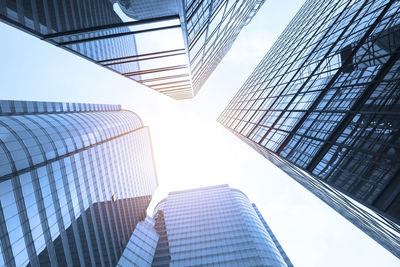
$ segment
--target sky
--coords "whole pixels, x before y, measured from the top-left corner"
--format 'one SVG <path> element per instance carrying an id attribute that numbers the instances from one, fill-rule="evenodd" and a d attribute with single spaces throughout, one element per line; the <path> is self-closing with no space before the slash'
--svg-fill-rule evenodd
<path id="1" fill-rule="evenodd" d="M 159 182 L 159 186 L 153 199 L 150 209 L 171 191 L 226 183 L 244 192 L 258 207 L 284 249 L 295 266 L 399 266 L 399 260 L 251 148 L 219 124 L 216 119 L 300 7 L 304 1 L 286 0 L 268 0 L 249 25 L 244 28 L 232 48 L 194 99 L 182 101 L 176 101 L 119 75 L 7 25 L 0 22 L 0 63 L 0 99 L 44 101 L 121 104 L 123 108 L 136 112 L 150 128 Z"/>

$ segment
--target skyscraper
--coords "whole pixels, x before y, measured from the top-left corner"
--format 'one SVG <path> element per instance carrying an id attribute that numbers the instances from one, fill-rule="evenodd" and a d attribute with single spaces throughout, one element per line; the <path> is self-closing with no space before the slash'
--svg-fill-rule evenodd
<path id="1" fill-rule="evenodd" d="M 151 143 L 148 129 L 137 115 L 116 105 L 104 105 L 40 102 L 8 101 L 0 101 L 0 266 L 39 266 L 115 266 L 119 259 L 137 223 L 146 218 L 146 210 L 158 183 L 153 159 Z"/>
<path id="2" fill-rule="evenodd" d="M 0 20 L 83 57 L 89 60 L 176 99 L 185 99 L 194 97 L 211 73 L 229 50 L 242 28 L 249 23 L 265 0 L 210 0 L 206 1 L 196 0 L 87 0 L 81 1 L 67 0 L 59 2 L 34 0 L 25 2 L 17 1 L 0 1 Z"/>
<path id="3" fill-rule="evenodd" d="M 400 94 L 399 88 L 400 76 L 399 68 L 400 64 L 400 2 L 387 0 L 363 1 L 340 0 L 336 1 L 308 0 L 299 11 L 218 119 L 224 126 L 349 220 L 395 255 L 400 258 Z"/>
<path id="4" fill-rule="evenodd" d="M 159 236 L 159 240 L 155 252 L 152 266 L 280 266 L 293 266 L 275 237 L 257 209 L 250 202 L 244 193 L 236 189 L 232 189 L 227 185 L 219 185 L 189 190 L 179 191 L 169 193 L 167 198 L 161 201 L 156 207 L 154 211 L 155 227 Z"/>

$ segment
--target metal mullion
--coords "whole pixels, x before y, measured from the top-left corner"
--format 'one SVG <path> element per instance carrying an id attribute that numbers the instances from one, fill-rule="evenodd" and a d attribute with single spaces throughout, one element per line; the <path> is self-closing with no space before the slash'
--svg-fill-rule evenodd
<path id="1" fill-rule="evenodd" d="M 166 85 L 174 84 L 177 83 L 190 82 L 190 80 L 179 80 L 181 81 L 176 81 L 163 83 L 157 84 L 148 85 L 148 86 L 155 87 Z"/>
<path id="2" fill-rule="evenodd" d="M 188 7 L 185 7 L 187 13 L 188 13 L 187 11 L 189 11 L 195 3 L 197 3 L 196 10 L 197 10 L 200 5 L 201 5 L 204 0 L 197 1 L 193 0 Z M 191 11 L 189 15 L 192 16 L 193 13 L 195 13 L 195 9 L 194 11 Z"/>
<path id="3" fill-rule="evenodd" d="M 320 95 L 316 98 L 304 116 L 298 121 L 296 125 L 293 129 L 293 132 L 296 132 L 301 126 L 311 112 L 314 111 L 327 92 L 329 90 L 323 90 Z M 362 45 L 367 38 L 380 20 L 380 17 L 384 15 L 387 12 L 382 12 L 370 27 L 364 34 L 363 38 L 359 41 L 357 45 L 353 50 L 352 55 L 354 55 Z M 334 84 L 336 80 L 342 72 L 343 66 L 346 66 L 352 57 L 348 57 L 339 69 L 337 69 L 335 75 L 333 75 L 329 82 L 324 86 L 325 89 L 330 88 Z M 348 28 L 353 24 L 349 23 L 341 35 L 337 38 L 336 42 L 332 43 L 330 51 L 327 51 L 325 58 L 335 46 L 341 38 L 345 33 Z M 292 135 L 289 135 L 282 143 L 277 151 L 278 155 L 290 140 Z M 318 68 L 319 66 L 317 66 L 312 73 L 309 74 L 306 82 L 304 82 L 302 86 L 298 90 L 299 93 L 305 86 L 305 85 L 311 78 Z M 353 22 L 357 18 L 359 14 L 362 10 L 368 3 L 366 0 L 363 5 L 359 8 L 352 20 Z M 389 4 L 385 7 L 388 9 L 391 4 Z M 319 65 L 324 61 L 321 60 Z M 289 106 L 293 100 L 288 104 Z M 275 123 L 271 126 L 273 127 Z"/>
<path id="4" fill-rule="evenodd" d="M 104 200 L 93 204 L 98 204 L 94 208 L 96 209 L 100 219 L 100 222 L 107 252 L 109 263 L 111 265 L 114 258 L 118 259 L 117 258 L 117 250 L 115 240 L 118 235 L 113 233 L 113 229 L 111 225 L 111 218 L 107 203 L 104 199 L 100 199 L 100 196 L 104 198 L 103 193 L 99 196 L 99 200 Z M 100 154 L 103 151 L 96 146 L 91 150 L 93 154 L 92 155 L 97 167 L 94 171 L 99 174 L 98 180 L 95 180 L 96 184 L 101 190 L 96 191 L 98 196 L 100 191 L 105 193 L 108 186 L 103 178 L 106 177 L 104 168 L 100 167 L 102 163 L 100 159 L 104 160 Z M 107 233 L 108 231 L 110 234 L 111 240 L 108 239 L 109 235 Z M 103 204 L 103 207 L 100 205 Z"/>
<path id="5" fill-rule="evenodd" d="M 11 244 L 4 214 L 1 202 L 0 203 L 0 233 L 1 237 L 0 242 L 0 248 L 2 251 L 3 258 L 6 265 L 7 266 L 16 266 Z"/>
<path id="6" fill-rule="evenodd" d="M 241 87 L 244 88 L 239 91 L 247 91 L 251 90 L 251 86 L 247 85 L 246 87 Z M 256 69 L 246 81 L 245 84 L 248 83 L 256 71 L 258 71 L 258 66 Z M 255 129 L 256 129 L 259 124 L 255 124 L 254 128 L 250 131 L 249 130 L 248 136 L 250 136 Z M 279 54 L 278 51 L 271 50 L 270 50 L 272 54 L 273 53 L 278 55 Z M 293 65 L 296 60 L 295 60 L 288 64 L 290 65 L 288 68 Z M 290 56 L 288 56 L 284 62 L 288 62 L 290 58 Z M 277 50 L 281 47 L 279 47 L 280 43 L 277 43 L 276 48 L 277 46 L 276 50 Z M 288 27 L 295 21 L 296 17 L 295 17 L 289 25 Z M 261 101 L 259 108 L 264 104 L 264 100 L 262 103 Z M 300 40 L 301 43 L 304 38 L 304 34 L 303 36 Z M 261 122 L 263 118 L 262 116 L 259 120 Z M 266 80 L 268 76 L 264 79 L 263 83 Z M 275 43 L 272 48 L 271 49 L 275 48 Z M 308 28 L 307 33 L 311 30 L 309 29 Z M 321 23 L 320 27 L 322 27 L 323 24 Z M 278 40 L 279 42 L 281 37 L 279 37 Z M 284 41 L 283 36 L 281 41 Z M 281 76 L 280 80 L 284 77 L 282 76 Z M 250 121 L 253 117 L 252 117 L 248 120 Z M 269 55 L 270 51 L 266 54 Z M 270 82 L 274 80 L 272 79 L 271 79 Z M 311 40 L 310 38 L 309 43 Z M 324 8 L 327 9 L 327 7 Z M 262 64 L 262 63 L 263 62 L 259 63 Z M 277 83 L 279 82 L 278 80 Z M 272 89 L 271 92 L 273 91 Z"/>
<path id="7" fill-rule="evenodd" d="M 181 26 L 179 25 L 171 25 L 173 26 L 168 26 L 156 28 L 142 30 L 119 33 L 101 36 L 88 38 L 63 42 L 57 43 L 58 46 L 65 46 L 67 45 L 93 41 L 107 39 L 125 36 L 127 35 L 131 35 L 149 32 L 161 30 L 171 29 L 176 28 Z"/>
<path id="8" fill-rule="evenodd" d="M 375 154 L 374 156 L 376 157 L 383 158 L 384 157 L 384 153 L 386 153 L 390 148 L 389 146 L 385 146 L 385 143 L 382 143 L 375 140 L 375 144 L 379 144 L 384 148 L 379 155 Z M 366 172 L 364 173 L 366 173 L 365 177 L 369 177 L 369 175 L 374 169 L 376 162 L 371 162 L 373 166 L 369 166 Z M 392 144 L 400 135 L 400 131 L 394 136 L 392 136 L 391 141 L 386 143 Z M 362 139 L 363 143 L 361 146 L 366 143 L 366 140 L 368 140 L 370 136 L 375 132 L 371 131 L 368 136 Z M 369 119 L 369 122 L 373 121 L 377 115 L 383 115 L 378 111 L 380 113 L 375 112 L 373 117 Z M 369 124 L 366 123 L 362 130 L 363 130 L 364 133 L 366 129 Z M 385 104 L 381 104 L 381 108 L 384 107 Z M 352 189 L 352 192 L 357 189 L 360 185 L 355 189 Z M 366 154 L 372 155 L 372 153 L 370 153 L 366 152 Z M 389 101 L 389 96 L 386 101 L 386 102 Z M 346 154 L 350 153 L 347 150 Z M 353 131 L 353 133 L 356 129 L 356 127 Z M 392 159 L 390 156 L 388 159 Z M 348 165 L 346 163 L 346 165 L 344 167 Z M 394 93 L 394 92 L 395 91 L 391 92 Z M 382 119 L 379 120 L 382 121 Z M 397 114 L 398 116 L 398 111 Z M 359 183 L 361 182 L 360 180 Z"/>
<path id="9" fill-rule="evenodd" d="M 288 81 L 286 86 L 282 89 L 281 96 L 283 93 L 296 76 L 296 74 L 294 74 L 291 79 L 291 81 Z M 298 67 L 296 73 L 300 73 L 301 67 L 305 65 L 306 60 L 304 60 L 302 66 Z M 288 63 L 289 66 L 288 69 L 292 66 L 298 61 L 296 60 Z M 248 136 L 256 129 L 259 124 L 255 124 L 257 125 L 250 131 L 249 130 Z M 279 80 L 275 82 L 278 84 L 285 76 L 286 75 L 281 75 Z M 316 49 L 317 45 L 311 44 L 311 47 L 314 46 L 313 52 Z M 321 38 L 317 43 L 317 44 L 321 43 L 324 39 L 325 38 Z M 287 56 L 285 62 L 289 62 L 290 56 Z M 299 52 L 296 59 L 300 58 L 301 60 L 301 55 Z M 308 56 L 306 56 L 307 58 L 311 57 L 312 53 L 310 52 Z M 310 28 L 308 28 L 307 33 L 311 30 L 312 31 L 314 30 Z M 323 27 L 324 23 L 321 23 L 319 27 Z M 328 30 L 326 31 L 325 32 L 325 36 L 330 31 Z M 295 53 L 295 49 L 293 49 L 291 54 Z M 329 18 L 329 15 L 324 18 L 325 20 Z M 308 44 L 313 39 L 308 39 L 310 40 L 306 43 Z M 325 6 L 324 10 L 328 8 L 330 6 Z M 304 40 L 304 34 L 300 41 Z M 278 96 L 276 99 L 272 105 L 278 100 Z M 263 117 L 258 120 L 260 121 L 264 118 Z M 351 1 L 350 1 L 346 4 L 349 5 Z M 272 78 L 270 82 L 273 82 L 274 78 L 273 80 Z M 264 104 L 262 103 L 261 102 L 260 107 Z M 344 10 L 343 9 L 341 14 L 343 14 Z M 339 16 L 335 19 L 337 20 L 340 16 Z M 334 23 L 330 26 L 333 27 Z M 315 30 L 314 35 L 317 33 Z M 271 90 L 272 94 L 273 90 Z M 278 52 L 275 53 L 279 54 Z M 276 84 L 274 87 L 275 88 Z M 260 142 L 262 141 L 261 139 Z"/>
<path id="10" fill-rule="evenodd" d="M 192 87 L 188 84 L 184 84 L 186 85 L 181 85 L 168 87 L 158 88 L 152 88 L 158 91 L 166 91 L 181 90 L 189 88 L 190 88 Z M 165 90 L 168 89 L 170 90 Z"/>
<path id="11" fill-rule="evenodd" d="M 96 214 L 95 210 L 96 208 L 94 204 L 99 202 L 101 199 L 99 191 L 103 190 L 105 189 L 100 186 L 101 182 L 97 180 L 101 178 L 96 176 L 100 172 L 94 164 L 94 160 L 93 159 L 96 152 L 92 149 L 87 151 L 89 164 L 92 174 L 92 185 L 99 190 L 94 190 L 95 196 L 92 196 L 92 201 L 90 209 L 89 207 L 90 212 L 90 216 L 92 221 L 92 225 L 94 229 L 96 239 L 99 250 L 100 258 L 102 264 L 106 264 L 105 263 L 106 256 L 110 264 L 111 262 L 111 252 L 109 243 L 107 237 L 105 233 L 104 216 L 99 208 L 98 209 L 100 220 L 97 220 Z M 103 254 L 103 248 L 105 251 L 106 255 Z M 101 239 L 105 240 L 103 245 Z M 93 202 L 93 198 L 96 200 Z M 101 229 L 104 231 L 99 231 Z"/>
<path id="12" fill-rule="evenodd" d="M 72 35 L 84 33 L 88 33 L 96 31 L 104 30 L 123 27 L 140 25 L 152 23 L 157 22 L 166 21 L 175 19 L 179 19 L 179 15 L 171 15 L 173 16 L 168 16 L 155 18 L 140 20 L 139 21 L 125 22 L 113 24 L 98 26 L 92 27 L 76 30 L 60 32 L 52 34 L 43 35 L 43 39 L 50 39 L 59 37 L 63 37 L 67 35 Z"/>
<path id="13" fill-rule="evenodd" d="M 376 88 L 396 62 L 400 57 L 400 46 L 381 69 L 375 78 L 365 90 L 359 98 L 357 102 L 353 105 L 352 110 L 359 110 Z M 342 128 L 348 124 L 352 119 L 354 115 L 348 112 L 335 129 L 331 134 L 328 140 L 335 140 L 339 137 Z M 317 157 L 312 160 L 306 169 L 309 170 L 315 168 L 316 162 L 320 160 L 325 154 L 327 150 L 326 145 L 323 145 L 320 149 Z M 385 11 L 380 14 L 384 16 Z M 378 18 L 375 25 L 379 22 Z M 389 8 L 390 4 L 386 7 Z M 314 104 L 319 102 L 315 101 Z M 310 108 L 309 110 L 315 110 Z M 371 27 L 371 29 L 375 27 Z M 394 1 L 392 0 L 391 3 Z"/>
<path id="14" fill-rule="evenodd" d="M 141 54 L 130 56 L 116 58 L 108 59 L 104 60 L 96 61 L 96 63 L 102 63 L 110 61 L 120 60 L 133 58 L 140 57 L 156 55 L 161 54 L 168 53 L 181 52 L 186 50 L 183 47 L 182 49 L 178 49 L 162 51 L 158 52 L 151 53 Z"/>
<path id="15" fill-rule="evenodd" d="M 172 66 L 163 68 L 153 69 L 140 71 L 134 72 L 124 73 L 121 75 L 129 76 L 133 76 L 145 74 L 148 74 L 160 72 L 174 70 L 180 69 L 187 68 L 187 65 L 175 65 L 177 66 Z"/>
<path id="16" fill-rule="evenodd" d="M 187 77 L 190 75 L 188 74 L 183 74 L 179 75 L 174 75 L 161 77 L 157 78 L 149 79 L 140 80 L 141 83 L 151 82 L 155 81 L 171 79 L 178 78 Z M 149 84 L 148 86 L 150 86 Z"/>
<path id="17" fill-rule="evenodd" d="M 142 59 L 138 59 L 123 61 L 111 63 L 103 64 L 103 66 L 107 66 L 114 65 L 130 63 L 134 62 L 143 61 L 154 59 L 157 59 L 167 57 L 177 56 L 181 55 L 185 55 L 185 52 L 181 53 L 166 55 L 160 56 L 150 57 Z"/>
<path id="18" fill-rule="evenodd" d="M 173 89 L 163 91 L 159 91 L 159 92 L 168 93 L 177 93 L 184 92 L 188 92 L 188 89 L 191 89 L 191 87 L 181 87 L 183 88 Z"/>

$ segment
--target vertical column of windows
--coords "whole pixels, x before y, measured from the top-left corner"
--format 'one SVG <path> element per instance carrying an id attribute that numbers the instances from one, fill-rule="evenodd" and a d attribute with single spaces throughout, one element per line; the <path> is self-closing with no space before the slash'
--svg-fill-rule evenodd
<path id="1" fill-rule="evenodd" d="M 87 220 L 85 211 L 85 207 L 90 206 L 86 199 L 85 204 L 82 203 L 82 199 L 86 194 L 82 194 L 79 184 L 79 177 L 81 177 L 82 179 L 81 166 L 77 165 L 75 158 L 80 156 L 75 154 L 75 155 L 65 159 L 65 166 L 67 171 L 68 183 L 64 181 L 66 188 L 68 188 L 71 195 L 70 197 L 72 201 L 72 208 L 69 209 L 70 213 L 73 212 L 75 219 L 72 224 L 73 235 L 78 248 L 77 251 L 81 265 L 85 263 L 85 259 L 92 262 L 94 265 L 94 257 L 90 248 L 92 248 L 91 244 L 91 240 L 86 237 L 85 233 L 88 233 L 87 224 Z M 86 146 L 88 146 L 95 141 L 88 138 L 90 138 L 84 128 L 79 121 L 77 121 L 75 116 L 70 116 L 70 114 L 66 114 L 62 117 L 73 127 L 69 129 L 79 133 L 76 139 L 80 138 L 82 143 Z M 72 236 L 68 236 L 72 243 L 73 241 Z M 86 257 L 88 252 L 90 257 Z"/>
<path id="2" fill-rule="evenodd" d="M 118 231 L 114 231 L 113 224 L 115 216 L 112 216 L 108 205 L 104 205 L 105 209 L 103 211 L 98 205 L 99 212 L 102 216 L 100 217 L 106 219 L 102 221 L 104 226 L 103 230 L 105 230 L 104 233 L 110 233 L 107 235 L 105 235 L 105 239 L 110 241 L 106 243 L 112 245 L 112 250 L 113 254 L 110 253 L 111 261 L 113 263 L 117 261 L 118 257 L 117 246 L 117 241 L 115 240 L 120 240 Z M 108 184 L 109 180 L 104 178 L 109 177 L 106 171 L 107 166 L 105 166 L 103 160 L 104 160 L 102 146 L 95 148 L 95 157 L 93 158 L 95 165 L 100 167 L 98 169 L 100 178 L 99 180 L 101 184 L 101 188 L 103 188 L 103 201 L 110 200 L 112 193 Z"/>
<path id="3" fill-rule="evenodd" d="M 133 218 L 131 212 L 131 208 L 129 204 L 126 200 L 129 196 L 135 196 L 131 191 L 131 185 L 127 184 L 127 180 L 131 177 L 129 173 L 127 173 L 127 168 L 115 168 L 118 172 L 118 176 L 121 179 L 118 179 L 119 187 L 121 190 L 120 198 L 125 199 L 122 203 L 123 212 L 124 216 L 123 215 L 124 222 L 126 226 L 127 231 L 128 239 L 131 234 L 131 230 L 133 230 L 132 222 L 131 218 Z M 116 159 L 116 166 L 127 166 L 126 158 L 130 158 L 129 150 L 126 149 L 126 143 L 129 143 L 129 138 L 128 136 L 124 136 L 120 139 L 115 141 L 114 147 L 119 147 L 114 152 L 113 158 Z M 123 241 L 127 242 L 128 240 Z"/>
<path id="4" fill-rule="evenodd" d="M 6 219 L 4 215 L 2 204 L 1 200 L 0 202 L 0 233 L 1 237 L 0 242 L 1 247 L 0 260 L 3 264 L 5 266 L 16 266 L 16 265 L 13 253 L 11 246 L 11 241 L 8 233 L 8 229 L 6 223 Z"/>
<path id="5" fill-rule="evenodd" d="M 42 193 L 41 199 L 43 200 L 45 215 L 47 219 L 51 241 L 54 241 L 59 235 L 59 229 L 53 199 L 53 197 L 51 193 L 51 189 L 49 181 L 49 176 L 48 172 L 47 167 L 41 167 L 37 169 L 37 178 L 39 182 L 40 189 L 41 195 Z"/>
<path id="6" fill-rule="evenodd" d="M 56 206 L 57 206 L 57 214 L 60 232 L 61 244 L 60 241 L 56 241 L 58 262 L 62 264 L 66 262 L 67 264 L 72 265 L 72 262 L 70 246 L 75 247 L 75 244 L 68 240 L 66 229 L 71 225 L 71 220 L 68 207 L 67 197 L 65 192 L 63 175 L 65 175 L 65 170 L 64 166 L 60 166 L 60 162 L 55 162 L 48 166 L 49 178 L 54 180 L 53 192 Z M 45 116 L 36 116 L 36 121 L 41 121 L 35 125 L 42 127 L 41 125 L 48 126 L 42 130 L 52 137 L 53 143 L 57 142 L 57 149 L 62 153 L 67 150 L 67 144 L 65 143 L 65 139 L 55 125 L 59 122 L 57 121 Z M 66 131 L 65 135 L 70 138 L 69 131 Z"/>
<path id="7" fill-rule="evenodd" d="M 28 216 L 25 203 L 20 181 L 19 177 L 15 177 L 11 179 L 14 195 L 16 202 L 17 210 L 21 226 L 20 225 L 23 235 L 23 239 L 25 243 L 25 247 L 22 249 L 26 251 L 19 254 L 28 254 L 23 256 L 19 255 L 15 255 L 17 257 L 21 256 L 21 261 L 23 257 L 27 256 L 24 264 L 27 264 L 29 262 L 32 264 L 37 264 L 39 263 L 36 255 L 36 251 L 33 243 L 33 239 L 31 233 L 31 229 L 29 223 Z"/>
<path id="8" fill-rule="evenodd" d="M 38 205 L 38 201 L 36 198 L 37 194 L 35 192 L 34 186 L 32 182 L 32 176 L 35 177 L 33 172 L 29 172 L 23 174 L 19 176 L 21 187 L 22 194 L 24 202 L 32 238 L 37 255 L 38 254 L 45 249 L 46 244 L 43 232 Z M 39 263 L 34 261 L 38 260 L 37 259 L 32 262 Z"/>
<path id="9" fill-rule="evenodd" d="M 70 247 L 73 246 L 68 244 L 67 234 L 65 230 L 70 222 L 70 218 L 68 218 L 68 214 L 66 214 L 65 209 L 66 202 L 62 176 L 60 168 L 59 162 L 52 162 L 54 163 L 49 163 L 43 171 L 47 171 L 45 179 L 46 183 L 48 178 L 48 183 L 53 204 L 53 208 L 55 213 L 55 220 L 57 221 L 53 226 L 54 230 L 53 241 L 55 241 L 56 250 L 57 258 L 59 263 L 67 262 L 68 264 L 72 264 L 71 258 L 69 257 L 70 253 Z M 47 201 L 51 201 L 50 197 Z M 61 243 L 57 240 L 61 239 Z"/>
<path id="10" fill-rule="evenodd" d="M 92 170 L 93 175 L 90 180 L 93 184 L 94 188 L 96 188 L 95 193 L 96 198 L 95 202 L 101 202 L 106 200 L 103 195 L 104 191 L 104 185 L 102 181 L 103 177 L 101 174 L 101 170 L 99 170 L 99 165 L 97 161 L 98 154 L 97 153 L 97 148 L 93 148 L 88 151 L 88 157 L 89 165 Z M 105 223 L 105 213 L 98 205 L 91 209 L 92 218 L 96 218 L 97 219 L 92 221 L 95 225 L 101 225 L 101 230 L 99 234 L 99 238 L 105 241 L 101 243 L 105 246 L 106 250 L 107 258 L 103 258 L 106 264 L 111 264 L 112 260 L 112 250 L 114 242 L 108 241 L 107 231 L 106 229 L 108 224 Z M 96 226 L 96 229 L 100 229 L 100 227 Z M 96 215 L 99 214 L 99 216 Z"/>
<path id="11" fill-rule="evenodd" d="M 123 249 L 122 245 L 127 239 L 125 224 L 121 214 L 123 210 L 121 201 L 113 201 L 113 207 L 112 211 L 114 215 L 115 222 L 115 226 L 119 234 L 118 239 L 118 255 L 122 254 Z M 105 151 L 113 151 L 113 146 L 109 143 L 104 144 L 105 150 L 103 154 L 105 161 L 110 163 L 107 168 L 108 176 L 115 176 L 117 173 L 115 163 L 112 159 L 111 153 L 105 153 Z M 110 187 L 113 194 L 118 194 L 119 190 L 118 182 L 114 179 L 108 181 Z"/>
<path id="12" fill-rule="evenodd" d="M 23 198 L 19 181 L 17 177 L 13 177 L 12 179 L 4 181 L 1 185 L 4 189 L 3 194 L 0 195 L 3 209 L 8 236 L 12 250 L 14 259 L 16 265 L 27 264 L 30 260 L 34 261 L 35 250 L 27 219 L 26 211 L 24 211 L 24 205 Z M 8 118 L 2 118 L 0 124 L 9 131 L 8 138 L 5 139 L 6 143 L 2 143 L 3 149 L 6 149 L 8 154 L 11 154 L 15 161 L 17 156 L 21 158 L 25 157 L 26 167 L 34 165 L 31 158 L 26 145 L 16 131 L 20 131 L 27 136 L 31 135 L 17 122 Z M 10 145 L 10 137 L 14 137 L 13 144 L 19 144 L 19 150 L 11 151 L 5 147 Z M 12 166 L 14 174 L 18 170 L 17 165 L 13 162 Z M 3 250 L 9 252 L 5 247 Z"/>
<path id="13" fill-rule="evenodd" d="M 80 210 L 79 226 L 78 229 L 80 233 L 81 241 L 84 248 L 85 259 L 88 259 L 87 254 L 89 252 L 89 258 L 92 264 L 92 265 L 96 265 L 93 253 L 93 247 L 92 240 L 90 237 L 90 232 L 88 228 L 88 219 L 86 215 L 86 212 L 89 208 L 91 204 L 88 194 L 86 186 L 84 186 L 87 179 L 85 170 L 87 166 L 81 164 L 82 156 L 82 151 L 81 153 L 75 154 L 74 157 L 71 157 L 71 163 L 75 166 L 74 175 L 74 185 L 77 191 L 79 208 Z"/>
<path id="14" fill-rule="evenodd" d="M 31 218 L 35 218 L 38 219 L 38 213 L 36 217 L 31 214 L 31 209 L 28 212 L 24 201 L 24 192 L 21 188 L 21 183 L 24 184 L 25 196 L 29 195 L 30 198 L 34 198 L 34 194 L 29 194 L 25 191 L 34 190 L 31 183 L 27 183 L 21 178 L 24 176 L 20 176 L 21 181 L 17 178 L 12 178 L 15 189 L 14 193 L 18 195 L 17 202 L 19 210 L 20 218 L 22 222 L 22 229 L 24 233 L 24 237 L 28 252 L 31 264 L 35 265 L 39 264 L 37 254 L 40 251 L 35 251 L 35 247 L 39 247 L 39 249 L 43 249 L 36 243 L 41 240 L 41 227 L 37 227 L 37 223 L 32 224 Z M 31 140 L 35 141 L 36 145 L 39 149 L 38 153 L 42 154 L 42 159 L 39 161 L 43 161 L 43 156 L 46 160 L 46 156 L 55 157 L 54 151 L 57 153 L 53 142 L 48 136 L 47 132 L 39 128 L 32 127 L 32 122 L 20 116 L 10 117 L 17 123 L 31 136 Z M 31 234 L 34 228 L 35 230 L 35 237 L 38 238 L 33 239 Z M 23 178 L 31 181 L 29 173 Z M 29 145 L 31 156 L 36 157 L 32 153 L 33 149 L 31 149 L 32 145 Z M 35 206 L 31 207 L 37 210 L 36 201 L 34 201 Z M 28 140 L 27 135 L 24 139 L 26 143 Z M 52 152 L 52 154 L 46 154 L 45 151 Z M 21 134 L 22 130 L 17 131 Z M 32 205 L 29 201 L 27 204 Z M 57 220 L 61 220 L 60 216 Z M 35 246 L 34 245 L 34 241 L 35 239 Z M 30 215 L 27 213 L 30 212 Z"/>
<path id="15" fill-rule="evenodd" d="M 90 206 L 88 210 L 86 210 L 87 218 L 89 222 L 88 226 L 90 227 L 89 235 L 92 241 L 92 245 L 96 248 L 92 251 L 97 252 L 93 259 L 96 261 L 96 265 L 105 265 L 102 244 L 100 241 L 100 235 L 97 221 L 95 215 L 93 207 L 93 203 L 97 202 L 97 199 L 94 186 L 93 185 L 93 179 L 96 179 L 96 176 L 94 175 L 93 164 L 90 157 L 90 150 L 88 151 L 83 151 L 80 158 L 82 166 L 86 166 L 83 170 L 84 178 L 83 176 L 83 181 L 85 185 L 87 192 L 87 196 Z"/>
<path id="16" fill-rule="evenodd" d="M 68 157 L 67 157 L 60 161 L 60 165 L 63 179 L 63 182 L 66 194 L 68 206 L 68 211 L 70 215 L 71 219 L 71 227 L 68 228 L 68 239 L 71 246 L 71 252 L 73 259 L 74 263 L 80 262 L 81 265 L 85 263 L 83 252 L 83 246 L 81 238 L 77 221 L 81 215 L 79 206 L 78 193 L 75 185 L 76 169 L 74 162 L 73 155 Z M 75 246 L 72 245 L 75 243 Z"/>
<path id="17" fill-rule="evenodd" d="M 128 149 L 127 145 L 128 146 L 131 142 L 131 134 L 124 136 L 124 138 L 120 140 L 119 145 L 121 149 L 116 151 L 117 153 L 119 152 L 118 158 L 120 159 L 120 164 L 124 166 L 128 164 L 127 158 L 131 158 L 133 155 L 133 149 Z M 122 188 L 124 192 L 125 199 L 129 196 L 137 196 L 133 190 L 134 185 L 132 184 L 132 180 L 134 180 L 129 177 L 134 177 L 129 171 L 128 169 L 124 168 L 120 174 L 122 179 L 120 179 Z M 133 222 L 131 218 L 134 218 L 134 214 L 132 214 L 133 210 L 129 202 L 125 202 L 125 209 L 128 215 L 125 218 L 127 224 L 128 230 L 135 228 L 132 226 Z M 138 172 L 138 180 L 140 185 L 140 175 Z M 130 231 L 129 230 L 128 235 L 130 236 Z M 125 154 L 128 157 L 124 157 Z M 141 148 L 136 148 L 139 149 Z"/>

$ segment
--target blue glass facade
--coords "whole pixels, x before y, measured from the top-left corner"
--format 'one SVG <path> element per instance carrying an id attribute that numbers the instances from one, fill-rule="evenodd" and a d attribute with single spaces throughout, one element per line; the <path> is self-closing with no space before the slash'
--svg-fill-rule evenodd
<path id="1" fill-rule="evenodd" d="M 50 266 L 115 266 L 137 223 L 145 218 L 147 207 L 158 184 L 154 164 L 149 131 L 137 115 L 116 105 L 104 105 L 40 102 L 8 101 L 0 101 L 0 233 L 1 237 L 0 266 L 36 266 L 41 265 Z"/>
<path id="2" fill-rule="evenodd" d="M 195 95 L 200 89 L 217 66 L 229 50 L 233 44 L 243 27 L 247 25 L 265 2 L 265 0 L 207 0 L 203 1 L 191 0 L 182 0 L 184 3 L 185 33 L 187 39 L 191 71 L 193 94 Z"/>
<path id="3" fill-rule="evenodd" d="M 293 265 L 285 252 L 277 239 L 268 225 L 260 212 L 257 207 L 253 202 L 252 205 L 257 214 L 264 226 L 270 236 L 276 247 L 279 251 L 281 255 L 288 267 L 294 266 Z"/>
<path id="4" fill-rule="evenodd" d="M 211 73 L 229 50 L 242 28 L 247 25 L 264 2 L 264 0 L 84 0 L 47 1 L 33 0 L 31 1 L 0 1 L 0 20 L 23 30 L 51 43 L 83 57 L 91 61 L 151 88 L 176 99 L 185 99 L 194 97 Z M 123 20 L 122 12 L 128 16 Z"/>
<path id="5" fill-rule="evenodd" d="M 266 228 L 258 212 L 241 191 L 231 188 L 227 185 L 221 185 L 189 190 L 173 192 L 155 208 L 154 215 L 156 219 L 156 227 L 160 237 L 152 266 L 292 266 L 286 255 L 281 254 L 282 249 L 277 247 L 276 237 L 270 235 L 270 229 Z"/>
<path id="6" fill-rule="evenodd" d="M 170 58 L 174 57 L 175 62 L 180 62 L 180 65 L 171 66 L 171 62 L 154 61 L 156 68 L 149 72 L 143 73 L 141 82 L 146 85 L 158 91 L 177 99 L 185 99 L 194 97 L 228 51 L 236 39 L 242 28 L 248 24 L 266 0 L 207 0 L 203 1 L 197 0 L 157 0 L 145 1 L 129 0 L 127 1 L 120 1 L 122 8 L 127 15 L 135 19 L 139 18 L 145 19 L 169 15 L 179 15 L 180 24 L 183 35 L 183 41 L 180 47 L 185 55 L 182 61 L 177 60 L 179 55 L 169 55 L 164 52 L 163 56 Z M 175 13 L 171 10 L 175 9 Z"/>
<path id="7" fill-rule="evenodd" d="M 313 193 L 398 257 L 400 257 L 400 106 L 399 82 L 400 78 L 400 2 L 387 0 L 361 1 L 346 0 L 334 1 L 308 0 L 299 11 L 218 119 L 223 125 L 287 173 Z"/>
<path id="8" fill-rule="evenodd" d="M 132 266 L 143 267 L 146 266 L 151 266 L 155 252 L 159 237 L 155 228 L 155 221 L 151 217 L 147 217 L 144 221 L 138 223 L 117 265 L 121 267 Z"/>

